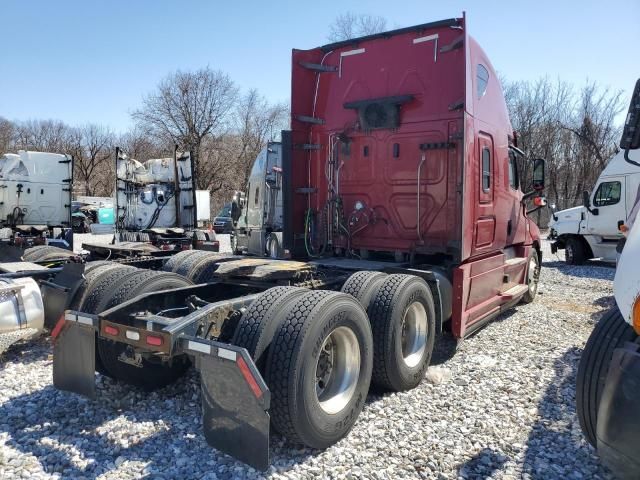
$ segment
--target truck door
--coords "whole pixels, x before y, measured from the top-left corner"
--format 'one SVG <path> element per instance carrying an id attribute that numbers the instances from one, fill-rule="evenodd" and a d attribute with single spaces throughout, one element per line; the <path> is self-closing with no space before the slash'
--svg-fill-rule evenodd
<path id="1" fill-rule="evenodd" d="M 619 238 L 621 235 L 618 229 L 618 221 L 625 221 L 627 216 L 625 195 L 623 191 L 625 183 L 625 176 L 617 177 L 606 177 L 600 180 L 593 192 L 591 200 L 591 208 L 592 212 L 597 211 L 597 215 L 588 212 L 587 234 L 602 237 L 603 240 L 610 240 Z"/>
<path id="2" fill-rule="evenodd" d="M 479 253 L 491 249 L 495 241 L 495 234 L 496 222 L 494 200 L 494 189 L 495 166 L 493 140 L 492 137 L 488 134 L 482 132 L 478 134 L 478 154 L 477 170 L 478 174 L 476 178 L 478 195 L 477 194 L 476 217 L 476 222 L 474 230 L 474 253 Z"/>
<path id="3" fill-rule="evenodd" d="M 517 158 L 515 153 L 509 148 L 508 155 L 507 171 L 508 179 L 505 188 L 508 201 L 509 214 L 506 229 L 506 247 L 525 242 L 525 233 L 522 200 L 523 195 L 520 186 Z"/>

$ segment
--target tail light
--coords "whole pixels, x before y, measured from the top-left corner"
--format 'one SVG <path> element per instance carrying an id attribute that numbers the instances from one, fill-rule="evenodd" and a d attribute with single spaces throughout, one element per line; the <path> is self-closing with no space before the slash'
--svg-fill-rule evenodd
<path id="1" fill-rule="evenodd" d="M 640 334 L 640 297 L 636 298 L 636 299 L 632 308 L 632 325 L 635 331 L 639 336 Z"/>
<path id="2" fill-rule="evenodd" d="M 119 332 L 118 328 L 108 325 L 104 327 L 104 333 L 110 335 L 114 336 L 118 336 Z"/>
<path id="3" fill-rule="evenodd" d="M 157 346 L 161 346 L 163 343 L 163 338 L 158 336 L 148 335 L 146 338 L 146 342 L 148 345 Z"/>

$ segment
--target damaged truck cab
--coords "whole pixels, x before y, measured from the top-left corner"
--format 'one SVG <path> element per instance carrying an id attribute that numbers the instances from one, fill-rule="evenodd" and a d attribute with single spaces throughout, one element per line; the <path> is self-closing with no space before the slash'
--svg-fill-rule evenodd
<path id="1" fill-rule="evenodd" d="M 541 261 L 539 230 L 527 215 L 527 201 L 539 204 L 544 183 L 544 160 L 535 160 L 533 190 L 522 193 L 518 172 L 519 151 L 496 73 L 484 52 L 467 32 L 464 16 L 308 49 L 292 51 L 292 130 L 283 132 L 281 148 L 282 188 L 282 252 L 292 258 L 283 260 L 186 251 L 161 260 L 160 271 L 148 270 L 130 261 L 125 265 L 87 265 L 86 281 L 75 295 L 51 292 L 68 309 L 57 324 L 53 371 L 55 387 L 94 397 L 96 371 L 144 388 L 157 388 L 177 379 L 192 361 L 201 373 L 204 436 L 211 445 L 261 470 L 269 466 L 269 432 L 272 425 L 291 442 L 325 449 L 347 435 L 361 413 L 370 384 L 389 391 L 404 391 L 419 385 L 430 362 L 437 334 L 446 329 L 461 340 L 517 302 L 532 302 L 536 294 Z M 250 185 L 249 203 L 260 204 L 261 195 L 251 196 L 260 185 Z"/>

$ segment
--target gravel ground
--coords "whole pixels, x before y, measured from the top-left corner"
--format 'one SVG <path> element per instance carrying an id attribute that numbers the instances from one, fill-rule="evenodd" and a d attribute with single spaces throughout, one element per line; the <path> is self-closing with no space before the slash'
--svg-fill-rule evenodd
<path id="1" fill-rule="evenodd" d="M 454 342 L 446 337 L 439 339 L 435 365 L 427 375 L 436 384 L 425 381 L 413 391 L 397 394 L 370 394 L 363 412 L 349 436 L 322 453 L 290 445 L 274 433 L 271 443 L 272 466 L 266 474 L 267 478 L 506 478 L 549 479 L 610 478 L 589 445 L 583 440 L 575 414 L 574 383 L 578 359 L 591 329 L 603 311 L 613 304 L 612 291 L 613 268 L 599 264 L 571 268 L 550 255 L 547 247 L 538 299 L 533 304 L 517 307 L 462 343 L 453 357 Z M 200 388 L 196 373 L 192 371 L 183 380 L 159 392 L 147 394 L 98 376 L 98 402 L 54 390 L 51 384 L 51 344 L 46 338 L 34 343 L 15 346 L 5 356 L 0 369 L 0 478 L 197 478 L 201 479 L 258 478 L 263 475 L 208 447 L 200 429 Z"/>

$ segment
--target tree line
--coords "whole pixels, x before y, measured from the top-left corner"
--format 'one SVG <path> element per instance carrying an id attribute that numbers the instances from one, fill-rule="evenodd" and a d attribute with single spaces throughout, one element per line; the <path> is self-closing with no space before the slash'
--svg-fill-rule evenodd
<path id="1" fill-rule="evenodd" d="M 288 105 L 284 103 L 271 103 L 255 89 L 242 93 L 235 83 L 225 73 L 207 68 L 186 72 L 177 71 L 164 78 L 153 92 L 143 98 L 140 107 L 131 114 L 133 126 L 123 134 L 116 134 L 109 126 L 95 123 L 78 126 L 71 126 L 59 120 L 33 120 L 13 122 L 0 116 L 0 154 L 20 150 L 34 150 L 69 154 L 74 156 L 74 190 L 76 194 L 91 196 L 112 196 L 115 186 L 115 150 L 117 146 L 131 158 L 143 161 L 153 158 L 171 157 L 175 147 L 192 153 L 198 189 L 209 190 L 212 195 L 212 204 L 217 208 L 230 199 L 234 191 L 242 188 L 246 183 L 254 159 L 268 141 L 278 139 L 281 130 L 288 127 Z"/>

